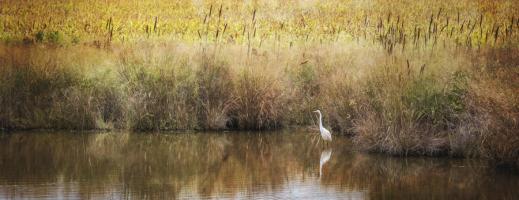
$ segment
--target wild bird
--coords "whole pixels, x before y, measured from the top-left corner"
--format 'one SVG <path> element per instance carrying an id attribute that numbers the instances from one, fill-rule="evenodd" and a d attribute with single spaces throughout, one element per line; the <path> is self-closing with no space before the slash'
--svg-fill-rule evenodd
<path id="1" fill-rule="evenodd" d="M 312 111 L 318 113 L 319 115 L 319 127 L 321 136 L 324 141 L 332 141 L 332 137 L 330 131 L 329 131 L 325 128 L 323 127 L 322 120 L 322 115 L 320 110 L 314 110 L 316 111 Z"/>

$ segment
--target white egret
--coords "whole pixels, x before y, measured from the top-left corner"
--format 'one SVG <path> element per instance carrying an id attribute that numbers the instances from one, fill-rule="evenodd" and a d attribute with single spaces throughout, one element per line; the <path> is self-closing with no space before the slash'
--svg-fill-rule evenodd
<path id="1" fill-rule="evenodd" d="M 322 122 L 322 115 L 320 110 L 317 110 L 312 112 L 317 112 L 319 115 L 319 125 L 320 133 L 322 137 L 323 140 L 328 141 L 332 141 L 332 137 L 330 131 L 329 131 L 325 128 L 323 127 Z"/>

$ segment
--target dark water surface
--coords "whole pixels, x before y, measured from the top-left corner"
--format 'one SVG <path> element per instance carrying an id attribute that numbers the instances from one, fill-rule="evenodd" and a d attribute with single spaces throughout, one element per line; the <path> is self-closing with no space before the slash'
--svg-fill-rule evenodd
<path id="1" fill-rule="evenodd" d="M 326 146 L 317 143 L 316 133 L 296 131 L 261 133 L 148 133 L 144 134 L 130 133 L 82 133 L 40 132 L 0 134 L 0 199 L 22 198 L 65 199 L 128 199 L 214 198 L 311 199 L 519 199 L 519 176 L 516 172 L 496 169 L 479 160 L 438 158 L 402 158 L 359 153 L 352 150 L 350 139 L 346 137 L 335 137 L 333 143 Z"/>

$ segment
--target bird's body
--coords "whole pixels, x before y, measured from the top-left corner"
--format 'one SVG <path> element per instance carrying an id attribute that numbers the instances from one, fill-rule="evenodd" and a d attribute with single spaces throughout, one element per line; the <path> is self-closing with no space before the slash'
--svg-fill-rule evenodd
<path id="1" fill-rule="evenodd" d="M 326 129 L 323 127 L 320 128 L 321 135 L 323 139 L 323 140 L 328 141 L 332 141 L 332 137 L 330 132 Z"/>
<path id="2" fill-rule="evenodd" d="M 321 110 L 317 110 L 313 112 L 317 112 L 319 115 L 319 128 L 322 139 L 326 141 L 332 141 L 332 139 L 331 132 L 327 130 L 327 129 L 323 127 L 322 122 L 322 115 L 320 111 Z"/>

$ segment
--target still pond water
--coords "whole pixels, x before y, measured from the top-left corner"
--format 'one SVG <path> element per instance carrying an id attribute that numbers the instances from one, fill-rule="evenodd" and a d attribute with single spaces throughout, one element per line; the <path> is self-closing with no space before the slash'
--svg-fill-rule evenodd
<path id="1" fill-rule="evenodd" d="M 494 168 L 479 160 L 436 158 L 403 158 L 360 153 L 353 150 L 350 139 L 346 137 L 335 137 L 333 143 L 326 145 L 318 142 L 317 133 L 297 131 L 278 132 L 182 133 L 84 133 L 40 132 L 0 134 L 0 199 L 33 199 L 163 199 L 224 198 L 239 199 L 250 198 L 273 199 L 484 199 L 519 199 L 519 176 L 517 172 Z"/>

